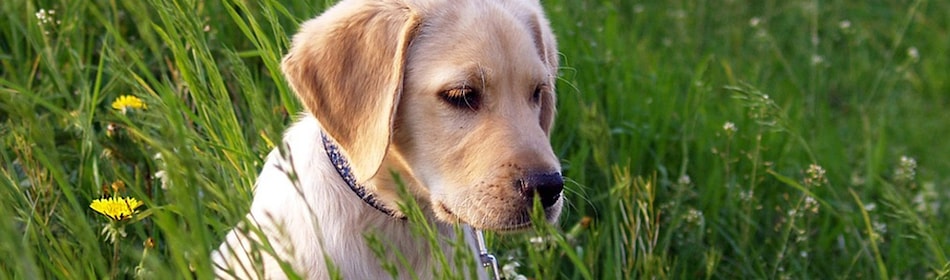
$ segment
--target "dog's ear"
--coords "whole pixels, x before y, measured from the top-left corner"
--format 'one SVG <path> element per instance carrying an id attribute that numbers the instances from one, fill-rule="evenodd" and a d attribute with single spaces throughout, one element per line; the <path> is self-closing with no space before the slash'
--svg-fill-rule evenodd
<path id="1" fill-rule="evenodd" d="M 393 121 L 401 91 L 408 45 L 419 26 L 417 16 L 407 7 L 391 3 L 352 3 L 361 1 L 353 1 L 349 6 L 345 2 L 332 8 L 319 17 L 303 24 L 282 64 L 282 69 L 290 84 L 308 111 L 318 119 L 326 133 L 338 143 L 350 161 L 351 167 L 358 182 L 363 182 L 374 176 L 381 164 L 390 142 Z"/>

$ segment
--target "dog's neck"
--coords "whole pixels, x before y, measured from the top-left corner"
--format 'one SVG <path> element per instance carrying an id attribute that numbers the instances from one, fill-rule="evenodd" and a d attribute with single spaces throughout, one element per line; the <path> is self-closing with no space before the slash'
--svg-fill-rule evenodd
<path id="1" fill-rule="evenodd" d="M 321 133 L 322 141 L 328 157 L 337 172 L 353 192 L 367 204 L 391 217 L 404 220 L 407 218 L 403 214 L 387 207 L 378 199 L 374 193 L 367 189 L 364 185 L 357 183 L 348 161 L 339 148 L 325 133 Z M 484 239 L 480 230 L 468 228 L 473 231 L 465 235 L 474 234 L 467 238 L 475 238 L 472 243 L 474 251 L 479 262 L 483 267 L 491 267 L 494 275 L 493 279 L 501 279 L 498 263 L 495 257 L 487 251 Z M 484 271 L 480 271 L 479 274 L 484 273 Z"/>
<path id="2" fill-rule="evenodd" d="M 333 166 L 337 172 L 353 192 L 367 204 L 384 213 L 392 217 L 400 219 L 406 219 L 406 217 L 399 212 L 387 207 L 378 199 L 374 193 L 370 191 L 364 186 L 358 183 L 351 169 L 350 164 L 337 145 L 324 133 L 322 133 L 322 139 L 325 150 Z"/>

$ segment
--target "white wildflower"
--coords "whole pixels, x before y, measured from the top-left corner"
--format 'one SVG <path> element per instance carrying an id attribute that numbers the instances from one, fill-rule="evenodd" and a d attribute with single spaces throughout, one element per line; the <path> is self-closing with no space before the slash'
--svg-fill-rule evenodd
<path id="1" fill-rule="evenodd" d="M 902 183 L 910 183 L 915 179 L 916 175 L 917 163 L 915 159 L 911 157 L 905 156 L 901 156 L 897 167 L 894 172 L 895 181 Z"/>
<path id="2" fill-rule="evenodd" d="M 524 275 L 517 272 L 517 268 L 521 266 L 520 262 L 510 260 L 505 264 L 504 264 L 502 268 L 502 272 L 501 272 L 505 279 L 520 280 L 527 280 L 528 278 Z"/>
<path id="3" fill-rule="evenodd" d="M 677 181 L 677 184 L 681 186 L 687 186 L 691 184 L 691 180 L 689 176 L 685 174 L 681 176 L 680 176 Z"/>
<path id="4" fill-rule="evenodd" d="M 529 238 L 529 242 L 536 245 L 542 245 L 548 243 L 548 242 L 551 238 L 543 236 L 535 236 Z"/>
<path id="5" fill-rule="evenodd" d="M 876 239 L 880 242 L 884 242 L 884 236 L 887 232 L 888 231 L 887 226 L 887 224 L 880 222 L 876 220 L 872 220 L 872 229 L 870 235 L 871 233 L 872 240 Z"/>
<path id="6" fill-rule="evenodd" d="M 728 134 L 730 135 L 735 133 L 736 131 L 737 133 L 737 128 L 735 124 L 731 122 L 726 122 L 723 126 L 723 130 Z"/>
<path id="7" fill-rule="evenodd" d="M 806 196 L 804 203 L 804 209 L 813 213 L 818 213 L 819 211 L 820 205 L 817 201 L 816 199 L 811 196 Z"/>
<path id="8" fill-rule="evenodd" d="M 825 177 L 826 171 L 819 165 L 815 164 L 811 164 L 805 172 L 806 176 L 804 180 L 804 184 L 808 187 L 817 187 L 821 186 L 827 182 L 827 178 Z"/>
<path id="9" fill-rule="evenodd" d="M 794 233 L 796 243 L 801 243 L 807 241 L 808 239 L 807 231 L 806 231 L 803 229 L 796 229 Z"/>
<path id="10" fill-rule="evenodd" d="M 879 234 L 886 234 L 887 232 L 887 224 L 881 222 L 874 220 L 876 221 L 872 221 L 872 227 L 874 231 L 875 232 Z"/>
<path id="11" fill-rule="evenodd" d="M 749 24 L 752 27 L 757 27 L 761 23 L 761 19 L 758 17 L 754 17 L 750 19 Z"/>
<path id="12" fill-rule="evenodd" d="M 907 56 L 913 61 L 918 61 L 920 57 L 920 56 L 919 52 L 917 48 L 912 46 L 907 49 Z"/>
<path id="13" fill-rule="evenodd" d="M 167 172 L 164 170 L 159 170 L 159 171 L 153 174 L 154 178 L 158 179 L 160 182 L 162 191 L 163 190 L 167 190 L 168 188 Z"/>
<path id="14" fill-rule="evenodd" d="M 48 10 L 44 9 L 38 9 L 40 10 L 35 13 L 35 16 L 39 21 L 41 25 L 45 25 L 56 24 L 60 23 L 60 21 L 55 20 L 54 16 L 56 13 L 56 11 L 52 9 Z"/>
<path id="15" fill-rule="evenodd" d="M 739 194 L 739 199 L 742 201 L 749 201 L 753 198 L 754 194 L 755 193 L 751 190 L 746 190 L 748 191 L 741 191 Z"/>
<path id="16" fill-rule="evenodd" d="M 702 226 L 704 223 L 704 217 L 703 212 L 694 208 L 690 208 L 685 218 L 685 219 L 688 223 L 697 225 L 698 226 Z"/>
<path id="17" fill-rule="evenodd" d="M 815 54 L 814 53 L 811 57 L 811 64 L 814 65 L 818 65 L 822 64 L 825 60 L 824 59 L 821 55 Z"/>
<path id="18" fill-rule="evenodd" d="M 851 22 L 848 20 L 843 20 L 839 22 L 839 28 L 845 30 L 846 30 L 850 29 L 851 25 Z"/>
<path id="19" fill-rule="evenodd" d="M 165 170 L 165 163 L 163 157 L 161 153 L 157 153 L 153 155 L 153 159 L 157 162 L 160 167 L 159 171 L 153 174 L 153 177 L 160 181 L 162 191 L 163 190 L 168 190 L 168 182 L 167 173 Z"/>

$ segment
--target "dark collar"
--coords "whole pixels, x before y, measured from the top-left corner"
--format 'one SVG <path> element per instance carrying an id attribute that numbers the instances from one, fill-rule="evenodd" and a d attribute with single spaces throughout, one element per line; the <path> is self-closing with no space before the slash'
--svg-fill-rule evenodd
<path id="1" fill-rule="evenodd" d="M 406 217 L 389 208 L 384 205 L 376 198 L 375 194 L 367 190 L 365 186 L 357 183 L 347 159 L 341 152 L 339 148 L 325 133 L 321 133 L 324 147 L 332 165 L 351 190 L 366 203 L 378 210 L 392 217 L 402 219 L 406 219 Z"/>

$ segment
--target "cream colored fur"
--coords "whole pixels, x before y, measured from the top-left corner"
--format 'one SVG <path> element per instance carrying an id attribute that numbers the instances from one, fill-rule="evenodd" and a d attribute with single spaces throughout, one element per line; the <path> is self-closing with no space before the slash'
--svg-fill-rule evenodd
<path id="1" fill-rule="evenodd" d="M 320 135 L 327 133 L 345 153 L 359 182 L 363 183 L 389 209 L 398 209 L 398 198 L 392 172 L 399 174 L 430 220 L 437 221 L 439 233 L 446 241 L 454 238 L 453 223 L 486 230 L 507 231 L 528 228 L 530 204 L 515 184 L 530 172 L 560 172 L 560 166 L 548 139 L 554 116 L 554 88 L 558 64 L 555 40 L 537 0 L 473 0 L 389 1 L 343 0 L 316 18 L 303 23 L 281 68 L 308 111 L 286 132 L 285 155 L 276 150 L 269 155 L 256 184 L 253 203 L 247 221 L 234 229 L 214 255 L 217 277 L 282 279 L 287 268 L 308 279 L 327 279 L 329 262 L 347 279 L 390 279 L 368 246 L 363 235 L 373 233 L 407 258 L 400 271 L 413 270 L 415 276 L 426 279 L 437 265 L 430 250 L 445 250 L 450 257 L 449 245 L 431 249 L 423 238 L 412 235 L 407 221 L 389 216 L 368 205 L 352 192 L 328 160 Z M 453 107 L 441 95 L 460 89 L 476 90 L 478 94 L 477 109 Z M 558 195 L 556 203 L 545 209 L 549 222 L 557 220 L 563 201 Z M 258 251 L 259 243 L 269 243 L 275 252 Z M 399 278 L 412 278 L 406 272 Z M 389 256 L 391 262 L 403 263 Z"/>

